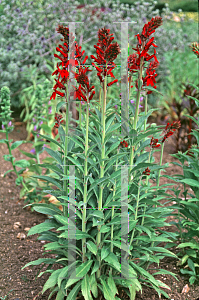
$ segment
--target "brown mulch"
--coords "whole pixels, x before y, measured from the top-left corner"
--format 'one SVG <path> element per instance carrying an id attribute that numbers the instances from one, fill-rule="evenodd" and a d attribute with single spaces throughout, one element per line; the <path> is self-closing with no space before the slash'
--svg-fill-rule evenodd
<path id="1" fill-rule="evenodd" d="M 0 218 L 1 222 L 0 233 L 0 256 L 1 260 L 0 267 L 0 299 L 13 300 L 26 300 L 28 299 L 47 300 L 50 293 L 48 289 L 42 296 L 41 293 L 42 288 L 49 276 L 47 273 L 43 275 L 35 281 L 35 278 L 40 269 L 40 266 L 29 267 L 23 270 L 20 269 L 28 262 L 41 258 L 45 242 L 37 240 L 38 235 L 27 237 L 27 232 L 25 229 L 41 223 L 45 221 L 45 216 L 43 215 L 23 208 L 24 204 L 23 200 L 19 200 L 20 187 L 15 185 L 16 174 L 10 172 L 4 179 L 3 174 L 11 168 L 11 164 L 3 159 L 3 154 L 8 154 L 8 150 L 5 144 L 0 144 Z M 177 266 L 177 260 L 166 256 L 161 262 L 159 268 L 168 270 L 177 274 L 179 281 L 169 275 L 157 275 L 156 278 L 167 284 L 171 290 L 165 290 L 172 300 L 194 300 L 199 299 L 199 286 L 190 285 L 187 277 L 180 274 L 180 266 Z M 169 155 L 175 152 L 175 145 L 171 138 L 169 143 L 165 143 L 163 160 L 163 164 L 167 162 L 179 161 Z M 143 294 L 137 293 L 136 300 L 159 300 L 158 294 L 152 289 L 143 286 Z M 25 140 L 27 135 L 24 123 L 23 126 L 16 126 L 14 131 L 8 136 L 14 141 L 21 140 Z M 175 174 L 183 174 L 182 168 L 171 164 L 164 174 L 171 176 Z M 21 159 L 26 157 L 20 153 L 16 148 L 13 153 L 17 160 Z M 31 148 L 31 144 L 22 144 L 19 149 L 29 152 Z M 166 178 L 160 178 L 160 185 L 167 183 L 174 183 Z M 159 160 L 160 152 L 156 152 L 154 155 L 157 163 Z M 20 222 L 21 226 L 14 230 L 14 222 Z M 175 226 L 164 228 L 174 232 L 177 230 Z M 25 234 L 24 239 L 17 238 L 19 233 Z M 187 293 L 182 293 L 183 288 L 188 284 Z M 121 299 L 128 299 L 130 298 L 122 294 L 120 294 Z M 53 254 L 48 253 L 43 257 L 53 257 Z M 185 198 L 182 194 L 183 190 L 183 185 L 179 197 Z M 47 156 L 45 151 L 41 156 L 42 159 Z M 4 134 L 0 133 L 0 139 L 5 138 Z M 167 222 L 171 221 L 172 217 L 169 217 Z M 83 299 L 79 294 L 77 299 Z M 188 192 L 192 192 L 190 188 Z M 162 295 L 161 299 L 165 299 Z M 172 192 L 169 193 L 174 196 Z M 7 298 L 4 297 L 8 294 Z"/>

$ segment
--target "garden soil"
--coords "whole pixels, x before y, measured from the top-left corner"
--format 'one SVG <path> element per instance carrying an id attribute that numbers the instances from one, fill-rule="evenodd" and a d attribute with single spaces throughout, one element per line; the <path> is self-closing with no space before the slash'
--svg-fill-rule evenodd
<path id="1" fill-rule="evenodd" d="M 47 300 L 50 293 L 49 289 L 42 295 L 42 288 L 49 276 L 48 274 L 44 274 L 39 278 L 35 279 L 40 270 L 40 266 L 29 267 L 22 270 L 20 269 L 29 262 L 44 257 L 54 257 L 53 254 L 48 253 L 43 256 L 43 247 L 46 242 L 37 240 L 38 235 L 27 236 L 28 229 L 35 225 L 45 221 L 45 216 L 36 212 L 24 208 L 24 200 L 19 198 L 20 191 L 20 187 L 15 185 L 16 176 L 14 172 L 7 174 L 4 179 L 3 174 L 11 168 L 11 164 L 3 159 L 3 154 L 8 154 L 8 150 L 5 144 L 0 143 L 0 232 L 0 293 L 0 299 L 9 300 L 26 300 L 31 299 L 36 300 Z M 199 299 L 199 286 L 190 285 L 187 277 L 180 274 L 180 266 L 177 266 L 178 259 L 167 257 L 160 262 L 159 268 L 171 271 L 177 275 L 178 281 L 170 275 L 157 275 L 155 277 L 169 286 L 170 290 L 164 289 L 172 300 L 194 300 Z M 167 162 L 180 162 L 169 154 L 175 154 L 175 143 L 170 136 L 164 148 L 163 165 Z M 14 131 L 8 137 L 14 141 L 26 139 L 27 135 L 25 124 L 16 123 Z M 151 288 L 143 286 L 143 292 L 136 295 L 136 300 L 160 300 L 158 294 Z M 172 176 L 175 174 L 183 174 L 182 169 L 178 166 L 170 164 L 165 174 Z M 16 149 L 12 152 L 16 160 L 27 158 Z M 22 144 L 19 149 L 29 152 L 31 149 L 31 144 Z M 173 183 L 173 181 L 160 177 L 160 185 L 168 183 Z M 163 228 L 166 230 L 174 232 L 178 229 L 174 225 Z M 155 163 L 159 163 L 160 152 L 154 152 Z M 130 299 L 126 294 L 120 291 L 119 299 Z M 183 193 L 183 185 L 180 185 L 181 189 L 179 197 L 184 198 Z M 48 155 L 45 151 L 41 156 L 42 159 Z M 77 299 L 84 300 L 79 292 Z M 0 133 L 0 139 L 5 138 L 5 134 Z M 175 217 L 169 217 L 166 222 L 170 222 Z M 97 300 L 105 300 L 100 295 Z M 175 196 L 172 191 L 167 191 L 173 196 Z M 161 204 L 167 201 L 162 199 Z M 151 267 L 158 268 L 155 264 Z M 160 299 L 166 299 L 163 295 Z M 192 193 L 190 187 L 188 192 Z M 53 268 L 57 269 L 58 265 Z M 55 299 L 54 295 L 51 299 Z"/>

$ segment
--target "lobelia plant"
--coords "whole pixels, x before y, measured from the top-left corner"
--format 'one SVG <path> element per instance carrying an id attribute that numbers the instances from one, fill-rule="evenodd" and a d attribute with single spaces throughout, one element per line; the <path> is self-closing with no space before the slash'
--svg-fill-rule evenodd
<path id="1" fill-rule="evenodd" d="M 33 265 L 48 264 L 47 270 L 39 273 L 39 277 L 46 272 L 52 273 L 43 288 L 42 293 L 51 288 L 49 299 L 57 292 L 56 299 L 64 299 L 66 295 L 68 300 L 75 299 L 80 290 L 84 298 L 90 300 L 99 296 L 109 299 L 121 299 L 121 290 L 125 291 L 131 300 L 135 300 L 136 292 L 142 290 L 142 285 L 149 285 L 161 294 L 168 298 L 167 294 L 160 287 L 171 289 L 161 281 L 154 279 L 156 274 L 169 273 L 177 279 L 173 273 L 160 269 L 151 276 L 148 268 L 150 264 L 155 262 L 159 264 L 160 260 L 166 256 L 177 257 L 168 249 L 176 238 L 176 234 L 160 230 L 158 227 L 169 226 L 165 221 L 167 216 L 171 214 L 171 209 L 162 205 L 159 200 L 169 196 L 166 192 L 166 188 L 159 187 L 160 170 L 166 168 L 168 164 L 162 165 L 162 159 L 164 142 L 180 127 L 180 121 L 167 125 L 163 133 L 160 165 L 154 164 L 152 158 L 153 151 L 160 146 L 158 137 L 162 126 L 153 126 L 147 131 L 147 119 L 154 109 L 147 112 L 147 100 L 145 100 L 145 112 L 139 113 L 139 103 L 142 90 L 148 90 L 146 94 L 156 91 L 155 80 L 155 69 L 158 63 L 155 48 L 153 55 L 149 55 L 148 51 L 151 46 L 157 47 L 150 36 L 162 23 L 162 17 L 155 17 L 143 27 L 142 34 L 137 36 L 138 41 L 135 54 L 128 64 L 128 70 L 138 73 L 138 78 L 135 84 L 137 88 L 136 107 L 130 102 L 130 115 L 133 119 L 133 124 L 129 123 L 130 127 L 129 136 L 125 137 L 117 132 L 121 126 L 121 121 L 115 110 L 115 105 L 119 106 L 121 100 L 106 102 L 108 87 L 119 81 L 115 79 L 108 83 L 108 75 L 115 78 L 112 72 L 115 67 L 114 61 L 121 51 L 117 42 L 113 43 L 114 38 L 105 27 L 98 30 L 98 42 L 95 46 L 97 57 L 90 55 L 96 62 L 91 64 L 96 68 L 102 91 L 99 103 L 93 99 L 95 92 L 95 86 L 90 83 L 86 73 L 90 71 L 84 64 L 89 56 L 83 57 L 84 53 L 78 45 L 69 29 L 60 24 L 56 30 L 64 37 L 63 44 L 56 48 L 62 55 L 53 54 L 62 62 L 57 64 L 57 69 L 52 75 L 59 75 L 50 100 L 58 96 L 65 97 L 65 101 L 58 103 L 56 111 L 65 105 L 65 130 L 61 123 L 61 117 L 56 117 L 60 142 L 56 141 L 45 135 L 39 134 L 42 138 L 48 139 L 56 144 L 60 151 L 44 148 L 54 160 L 54 164 L 39 164 L 39 166 L 53 170 L 57 176 L 54 178 L 46 176 L 32 176 L 54 184 L 57 188 L 45 191 L 58 199 L 63 207 L 63 212 L 51 204 L 32 204 L 33 210 L 51 216 L 44 223 L 34 226 L 29 230 L 28 235 L 39 234 L 39 239 L 49 241 L 43 248 L 57 254 L 55 258 L 43 258 L 27 263 L 22 269 Z M 86 108 L 85 120 L 77 127 L 74 135 L 69 133 L 69 106 L 72 95 L 80 101 L 84 101 Z M 71 74 L 75 74 L 75 80 L 80 86 L 71 93 Z M 157 186 L 151 188 L 149 179 L 152 175 L 156 178 Z M 154 58 L 143 77 L 146 62 Z M 69 41 L 70 43 L 70 53 L 75 54 L 75 58 L 69 58 Z M 128 236 L 128 228 L 127 224 L 128 214 L 130 243 L 127 242 Z M 56 270 L 51 268 L 56 263 L 62 266 Z M 150 153 L 141 150 L 150 145 Z M 131 88 L 132 73 L 129 77 L 129 88 Z M 120 261 L 121 254 L 118 249 L 122 249 L 124 255 Z M 165 247 L 157 246 L 163 242 L 167 243 Z M 72 70 L 71 65 L 77 68 L 77 73 Z M 76 198 L 73 190 L 76 183 Z M 93 108 L 95 113 L 89 112 L 89 108 Z M 150 134 L 154 137 L 146 139 Z M 51 229 L 57 230 L 52 233 Z M 58 88 L 65 92 L 60 92 Z"/>

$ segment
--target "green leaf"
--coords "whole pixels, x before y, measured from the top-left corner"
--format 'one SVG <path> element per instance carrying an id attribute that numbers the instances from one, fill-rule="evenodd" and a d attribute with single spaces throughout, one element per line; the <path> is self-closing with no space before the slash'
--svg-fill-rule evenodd
<path id="1" fill-rule="evenodd" d="M 42 292 L 43 295 L 45 291 L 50 288 L 54 287 L 57 283 L 58 277 L 62 269 L 57 269 L 59 270 L 55 270 L 51 275 L 44 285 Z"/>
<path id="2" fill-rule="evenodd" d="M 0 143 L 7 143 L 9 141 L 6 139 L 0 139 Z"/>
<path id="3" fill-rule="evenodd" d="M 101 260 L 102 260 L 108 256 L 110 251 L 109 247 L 106 247 L 104 245 L 101 251 Z"/>
<path id="4" fill-rule="evenodd" d="M 93 267 L 91 275 L 95 275 L 94 274 L 99 268 L 99 261 L 95 260 L 94 267 Z"/>
<path id="5" fill-rule="evenodd" d="M 63 174 L 62 170 L 57 167 L 57 166 L 50 164 L 38 164 L 36 165 L 44 168 L 50 169 L 60 174 Z"/>
<path id="6" fill-rule="evenodd" d="M 14 142 L 11 146 L 11 150 L 15 149 L 16 148 L 23 143 L 25 142 L 23 141 L 18 141 Z"/>
<path id="7" fill-rule="evenodd" d="M 76 240 L 80 240 L 84 238 L 90 238 L 94 241 L 96 240 L 90 235 L 86 233 L 81 231 L 76 228 L 76 231 L 75 236 Z M 58 237 L 60 237 L 68 238 L 68 232 L 65 232 L 63 233 Z"/>
<path id="8" fill-rule="evenodd" d="M 53 216 L 58 214 L 62 214 L 62 212 L 57 208 L 56 207 L 56 206 L 52 204 L 52 206 L 49 204 L 36 204 L 38 205 L 33 205 L 33 209 L 38 212 L 44 214 L 50 215 Z"/>
<path id="9" fill-rule="evenodd" d="M 87 274 L 90 269 L 93 262 L 93 260 L 89 260 L 91 261 L 86 261 L 86 262 L 81 264 L 80 266 L 76 268 L 76 273 L 75 270 L 71 276 L 72 277 L 77 277 L 74 279 L 70 278 L 67 283 L 65 287 L 65 289 L 66 289 L 72 285 L 74 283 L 78 281 Z"/>
<path id="10" fill-rule="evenodd" d="M 179 181 L 189 185 L 191 186 L 198 187 L 199 189 L 199 181 L 191 179 L 182 179 L 184 180 L 179 180 Z"/>
<path id="11" fill-rule="evenodd" d="M 75 166 L 79 166 L 78 167 L 82 172 L 83 175 L 84 173 L 84 171 L 81 165 L 82 164 L 80 164 L 78 159 L 75 160 L 74 158 L 70 157 L 67 156 L 67 159 L 74 163 Z"/>
<path id="12" fill-rule="evenodd" d="M 159 269 L 158 272 L 153 273 L 153 275 L 163 274 L 167 274 L 171 275 L 178 281 L 180 280 L 175 276 L 177 275 L 169 271 L 163 269 Z"/>
<path id="13" fill-rule="evenodd" d="M 4 160 L 7 161 L 11 162 L 11 159 L 15 156 L 11 155 L 7 154 L 9 155 L 3 155 Z"/>
<path id="14" fill-rule="evenodd" d="M 27 157 L 34 158 L 36 159 L 36 155 L 34 155 L 28 152 L 24 151 L 20 149 L 18 149 L 21 153 L 27 156 Z"/>
<path id="15" fill-rule="evenodd" d="M 69 136 L 69 140 L 70 139 L 74 142 L 76 142 L 74 143 L 78 145 L 84 150 L 85 150 L 84 145 L 80 142 L 73 136 Z"/>
<path id="16" fill-rule="evenodd" d="M 41 127 L 44 131 L 50 135 L 51 135 L 51 131 L 52 131 L 51 127 L 50 127 L 46 124 L 42 124 Z"/>
<path id="17" fill-rule="evenodd" d="M 193 249 L 198 249 L 199 251 L 199 245 L 189 242 L 185 242 L 187 243 L 182 243 L 175 248 L 180 248 L 189 247 Z"/>
<path id="18" fill-rule="evenodd" d="M 15 170 L 11 169 L 13 170 L 9 170 L 5 172 L 3 177 L 5 177 L 9 172 L 13 172 Z M 22 176 L 22 178 L 23 178 L 23 177 Z"/>
<path id="19" fill-rule="evenodd" d="M 57 162 L 61 165 L 63 165 L 63 161 L 62 161 L 60 153 L 57 151 L 55 151 L 49 148 L 45 147 L 44 148 L 48 154 L 56 160 L 57 160 Z"/>
<path id="20" fill-rule="evenodd" d="M 88 241 L 87 243 L 86 241 L 87 246 L 90 251 L 96 255 L 97 253 L 97 248 L 96 243 L 95 245 L 92 241 Z"/>
<path id="21" fill-rule="evenodd" d="M 58 129 L 58 132 L 64 148 L 65 145 L 65 138 L 66 134 L 61 124 Z"/>
<path id="22" fill-rule="evenodd" d="M 56 107 L 56 112 L 59 113 L 60 108 L 64 105 L 66 105 L 66 102 L 64 101 L 62 101 L 58 103 Z"/>
<path id="23" fill-rule="evenodd" d="M 115 124 L 113 125 L 107 130 L 106 135 L 110 132 L 111 132 L 115 131 L 114 132 L 122 125 L 120 124 Z"/>
<path id="24" fill-rule="evenodd" d="M 47 231 L 56 227 L 51 224 L 53 223 L 45 222 L 47 221 L 44 222 L 33 227 L 29 230 L 27 236 L 34 235 L 32 234 L 37 234 L 42 232 Z"/>
<path id="25" fill-rule="evenodd" d="M 67 295 L 67 300 L 76 300 L 78 293 L 81 288 L 81 285 L 82 281 L 80 280 L 74 287 L 70 292 L 68 296 Z"/>
<path id="26" fill-rule="evenodd" d="M 48 264 L 54 264 L 56 261 L 56 259 L 48 258 L 40 258 L 40 259 L 33 261 L 32 261 L 28 263 L 23 267 L 20 269 L 22 270 L 27 267 L 32 265 L 36 266 L 34 265 L 39 265 L 43 263 Z"/>
<path id="27" fill-rule="evenodd" d="M 63 146 L 58 142 L 50 137 L 50 136 L 43 135 L 39 133 L 35 133 L 33 132 L 34 135 L 39 134 L 39 135 L 47 140 L 48 140 L 62 148 L 64 150 Z"/>
<path id="28" fill-rule="evenodd" d="M 189 258 L 188 259 L 188 265 L 190 268 L 194 273 L 195 274 L 196 274 L 195 270 L 195 266 L 193 261 Z"/>
<path id="29" fill-rule="evenodd" d="M 62 280 L 67 279 L 66 276 L 68 276 L 68 266 L 67 266 L 63 268 L 62 268 L 58 278 L 58 286 L 60 289 L 61 285 Z M 69 270 L 69 272 L 71 268 L 76 268 L 76 263 L 77 263 L 76 261 L 74 262 L 70 265 Z"/>
<path id="30" fill-rule="evenodd" d="M 15 183 L 17 186 L 21 184 L 22 184 L 23 180 L 23 178 L 24 177 L 20 176 L 16 178 Z"/>
<path id="31" fill-rule="evenodd" d="M 115 117 L 115 116 L 114 114 L 111 118 L 110 115 L 108 120 L 106 120 L 106 123 L 105 128 L 106 126 L 105 132 L 107 133 L 108 128 L 109 128 L 113 121 Z"/>
<path id="32" fill-rule="evenodd" d="M 64 225 L 67 225 L 68 227 L 68 217 L 66 217 L 62 215 L 54 215 L 54 218 L 59 222 Z"/>
<path id="33" fill-rule="evenodd" d="M 83 295 L 85 300 L 91 300 L 92 298 L 90 292 L 89 277 L 87 273 L 86 275 L 83 279 L 81 283 L 81 287 L 82 295 Z"/>
<path id="34" fill-rule="evenodd" d="M 59 290 L 56 296 L 56 299 L 54 300 L 64 300 L 65 299 L 65 295 L 62 290 Z M 49 297 L 49 299 L 50 299 L 50 298 Z"/>
<path id="35" fill-rule="evenodd" d="M 96 299 L 98 296 L 98 291 L 96 278 L 95 274 L 93 274 L 90 276 L 89 285 L 90 283 L 90 288 L 92 292 L 92 293 Z"/>
<path id="36" fill-rule="evenodd" d="M 95 211 L 89 212 L 88 218 L 87 216 L 87 220 L 91 217 L 95 216 L 96 217 L 101 218 L 99 219 L 104 219 L 104 215 L 102 211 L 97 210 L 93 210 Z"/>
<path id="37" fill-rule="evenodd" d="M 105 233 L 110 231 L 110 228 L 108 226 L 104 225 L 103 225 L 100 230 L 100 233 Z"/>
<path id="38" fill-rule="evenodd" d="M 114 296 L 115 298 L 115 294 L 118 294 L 118 291 L 114 281 L 111 274 L 110 274 L 108 278 L 108 284 L 111 289 L 112 293 Z"/>
<path id="39" fill-rule="evenodd" d="M 24 159 L 17 161 L 13 164 L 18 167 L 25 168 L 29 167 L 30 165 L 29 161 L 28 161 Z"/>
<path id="40" fill-rule="evenodd" d="M 105 261 L 112 265 L 114 269 L 115 269 L 119 272 L 121 272 L 120 267 L 120 263 L 118 261 L 117 256 L 113 253 L 112 252 L 105 258 L 104 259 Z"/>
<path id="41" fill-rule="evenodd" d="M 111 292 L 110 288 L 102 278 L 100 278 L 101 284 L 102 282 L 103 289 L 103 293 L 106 300 L 112 300 L 113 298 L 113 294 Z"/>
<path id="42" fill-rule="evenodd" d="M 47 181 L 51 183 L 57 187 L 61 190 L 62 190 L 62 185 L 58 182 L 59 181 L 48 176 L 46 176 L 42 175 L 44 176 L 40 175 L 42 176 L 36 175 L 30 177 L 41 179 Z"/>
<path id="43" fill-rule="evenodd" d="M 149 89 L 147 90 L 153 91 L 162 95 L 163 96 L 159 91 L 150 86 L 144 86 L 144 89 Z"/>

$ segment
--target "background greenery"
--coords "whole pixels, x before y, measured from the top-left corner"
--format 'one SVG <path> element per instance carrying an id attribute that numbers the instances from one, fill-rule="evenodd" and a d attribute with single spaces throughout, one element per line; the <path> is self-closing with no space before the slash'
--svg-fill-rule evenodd
<path id="1" fill-rule="evenodd" d="M 44 48 L 45 44 L 40 42 L 44 38 L 48 40 L 51 35 L 55 32 L 55 27 L 51 22 L 56 16 L 55 12 L 49 9 L 50 15 L 46 9 L 48 3 L 54 3 L 50 0 L 46 1 L 42 0 L 34 0 L 30 10 L 29 4 L 33 2 L 25 1 L 28 9 L 23 5 L 23 1 L 15 0 L 5 0 L 0 2 L 0 27 L 5 28 L 6 24 L 11 22 L 11 26 L 5 31 L 0 39 L 0 49 L 2 54 L 0 60 L 0 67 L 2 71 L 0 75 L 0 87 L 7 85 L 11 91 L 11 96 L 12 110 L 14 110 L 14 117 L 18 116 L 24 106 L 21 100 L 25 95 L 23 89 L 33 85 L 42 84 L 43 80 L 35 77 L 31 71 L 31 64 L 37 69 L 38 76 L 43 75 L 50 80 L 52 87 L 55 83 L 51 75 L 54 70 L 58 60 L 54 58 L 53 54 L 56 53 L 56 47 L 61 36 L 55 33 L 50 45 L 45 49 L 53 49 L 49 55 L 43 57 Z M 172 93 L 178 93 L 178 85 L 185 77 L 197 84 L 197 80 L 198 68 L 186 67 L 179 74 L 174 76 L 178 70 L 179 66 L 179 55 L 181 59 L 180 62 L 193 61 L 189 66 L 194 64 L 196 59 L 193 55 L 187 55 L 190 43 L 198 40 L 198 26 L 197 22 L 183 16 L 184 11 L 197 15 L 197 1 L 193 0 L 187 1 L 148 1 L 153 9 L 152 12 L 146 9 L 145 1 L 142 6 L 143 1 L 125 0 L 120 0 L 120 3 L 130 4 L 130 9 L 127 8 L 122 17 L 128 16 L 137 21 L 130 33 L 130 54 L 134 53 L 131 48 L 138 42 L 133 36 L 141 31 L 142 27 L 153 16 L 160 15 L 164 18 L 164 14 L 168 16 L 168 20 L 164 19 L 163 25 L 157 29 L 156 39 L 157 49 L 157 57 L 160 63 L 160 66 L 157 71 L 157 89 L 167 97 Z M 92 29 L 94 36 L 93 40 L 82 45 L 88 55 L 94 54 L 93 45 L 97 42 L 95 34 L 96 29 Z M 149 103 L 152 107 L 157 103 L 161 108 L 163 99 L 159 98 L 158 94 L 152 93 L 149 97 Z M 32 22 L 29 29 L 30 37 L 25 37 L 24 44 L 22 41 L 22 36 L 17 34 L 26 26 L 30 19 Z M 20 13 L 15 13 L 18 6 L 23 13 L 28 15 L 19 19 Z M 43 26 L 43 22 L 41 21 L 45 14 L 48 20 L 47 26 Z M 117 92 L 115 88 L 110 89 L 112 95 L 118 96 L 119 86 Z M 173 16 L 178 15 L 181 22 L 173 22 Z M 92 1 L 80 0 L 79 3 L 86 3 L 91 4 Z M 90 32 L 84 33 L 85 34 L 84 41 L 90 36 Z M 176 83 L 166 88 L 165 88 L 173 79 Z M 172 64 L 167 60 L 172 57 Z M 45 65 L 50 65 L 52 72 Z M 33 22 L 35 12 L 37 19 Z M 177 13 L 180 7 L 183 12 Z M 98 3 L 103 7 L 103 1 Z M 116 2 L 110 2 L 109 7 Z M 134 12 L 129 11 L 133 6 Z M 169 8 L 176 13 L 173 15 Z M 119 41 L 116 36 L 114 32 L 115 40 Z M 44 62 L 42 67 L 40 61 Z M 41 14 L 36 13 L 37 9 Z M 96 80 L 93 84 L 98 84 Z M 27 55 L 30 57 L 26 60 Z M 94 74 L 93 78 L 97 78 Z M 26 101 L 28 104 L 28 96 Z M 92 62 L 88 60 L 87 63 Z M 169 6 L 165 3 L 169 3 Z"/>

